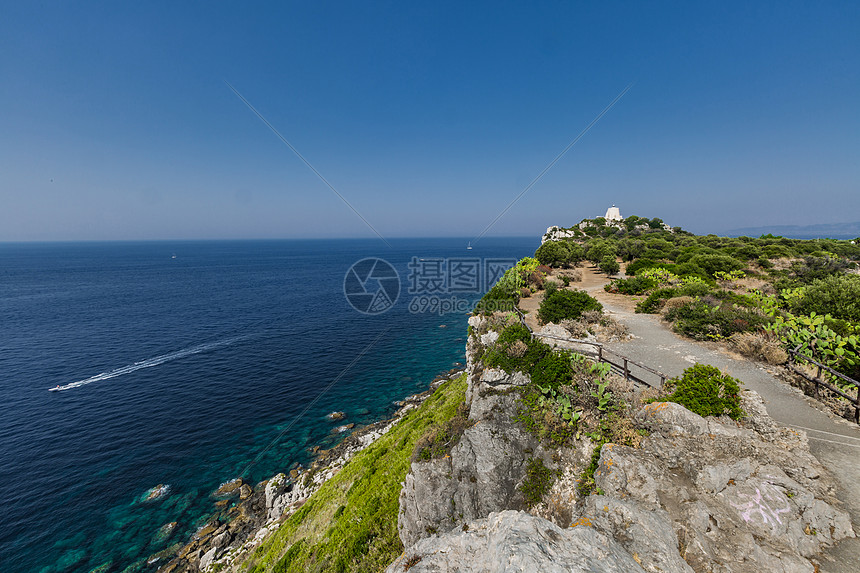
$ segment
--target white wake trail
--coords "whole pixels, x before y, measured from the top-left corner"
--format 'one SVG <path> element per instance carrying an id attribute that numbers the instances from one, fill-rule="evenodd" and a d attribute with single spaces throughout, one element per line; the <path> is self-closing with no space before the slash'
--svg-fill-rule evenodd
<path id="1" fill-rule="evenodd" d="M 187 348 L 151 358 L 142 361 L 93 376 L 86 379 L 49 389 L 51 391 L 63 391 L 73 389 L 93 383 L 118 377 L 141 369 L 153 367 L 171 361 L 208 351 L 227 346 L 248 337 L 244 335 L 219 341 L 206 343 Z"/>

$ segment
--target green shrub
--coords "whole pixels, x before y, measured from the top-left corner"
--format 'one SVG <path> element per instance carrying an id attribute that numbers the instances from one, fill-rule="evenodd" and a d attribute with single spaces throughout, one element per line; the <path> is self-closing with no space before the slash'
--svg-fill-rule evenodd
<path id="1" fill-rule="evenodd" d="M 797 280 L 805 284 L 810 284 L 817 280 L 826 278 L 832 275 L 840 274 L 849 267 L 849 261 L 837 257 L 825 256 L 821 257 L 807 256 L 802 263 L 796 261 L 792 266 L 792 270 Z"/>
<path id="2" fill-rule="evenodd" d="M 540 503 L 545 495 L 547 494 L 555 481 L 556 473 L 546 467 L 543 461 L 539 458 L 532 458 L 527 463 L 526 475 L 522 484 L 519 488 L 524 497 L 526 506 L 530 508 Z"/>
<path id="3" fill-rule="evenodd" d="M 534 384 L 556 388 L 571 381 L 573 377 L 573 371 L 570 356 L 564 353 L 554 351 L 546 354 L 530 369 L 531 379 Z"/>
<path id="4" fill-rule="evenodd" d="M 620 265 L 617 261 L 615 255 L 607 255 L 599 262 L 599 269 L 604 273 L 609 276 L 611 276 L 619 272 L 620 268 Z"/>
<path id="5" fill-rule="evenodd" d="M 696 276 L 708 280 L 711 278 L 703 268 L 692 262 L 685 262 L 677 265 L 675 273 L 680 276 Z"/>
<path id="6" fill-rule="evenodd" d="M 557 322 L 566 319 L 578 319 L 584 311 L 593 310 L 602 311 L 602 305 L 596 300 L 583 291 L 575 290 L 560 290 L 545 298 L 539 307 L 538 316 L 542 323 Z"/>
<path id="7" fill-rule="evenodd" d="M 730 256 L 724 255 L 702 254 L 691 257 L 690 262 L 704 270 L 709 276 L 713 276 L 717 271 L 730 272 L 736 270 L 741 270 L 746 266 L 742 262 Z"/>
<path id="8" fill-rule="evenodd" d="M 647 298 L 636 305 L 635 312 L 652 314 L 658 312 L 663 300 L 670 299 L 677 295 L 677 289 L 669 287 L 653 291 Z"/>
<path id="9" fill-rule="evenodd" d="M 637 276 L 626 279 L 618 279 L 607 285 L 606 290 L 627 295 L 639 295 L 643 294 L 647 291 L 657 287 L 657 281 L 652 278 Z"/>
<path id="10" fill-rule="evenodd" d="M 706 295 L 711 292 L 711 288 L 709 284 L 701 282 L 690 282 L 677 288 L 677 296 L 685 296 L 698 297 Z"/>
<path id="11" fill-rule="evenodd" d="M 860 275 L 847 275 L 841 274 L 815 280 L 805 289 L 801 298 L 792 305 L 791 311 L 798 314 L 809 314 L 814 313 L 823 315 L 829 314 L 834 318 L 860 323 Z"/>
<path id="12" fill-rule="evenodd" d="M 535 253 L 535 257 L 541 264 L 558 267 L 568 263 L 570 260 L 571 253 L 567 243 L 559 241 L 547 241 L 538 248 Z"/>
<path id="13" fill-rule="evenodd" d="M 727 300 L 721 303 L 710 304 L 704 300 L 694 300 L 688 304 L 669 310 L 666 314 L 667 319 L 674 322 L 673 328 L 677 332 L 689 337 L 701 340 L 727 338 L 736 333 L 756 330 L 770 323 L 771 319 L 745 307 L 736 305 Z"/>
<path id="14" fill-rule="evenodd" d="M 477 313 L 491 314 L 496 311 L 502 310 L 506 310 L 510 311 L 517 307 L 520 299 L 520 286 L 516 290 L 512 290 L 501 284 L 496 284 L 479 300 L 475 307 L 474 312 Z"/>
<path id="15" fill-rule="evenodd" d="M 714 366 L 702 364 L 697 364 L 686 369 L 680 378 L 674 378 L 667 381 L 665 389 L 673 393 L 655 401 L 671 401 L 682 405 L 689 410 L 702 416 L 717 416 L 726 415 L 736 420 L 745 415 L 740 406 L 740 381 L 722 372 Z"/>
<path id="16" fill-rule="evenodd" d="M 626 266 L 625 274 L 629 277 L 635 276 L 639 270 L 656 266 L 658 266 L 657 262 L 651 259 L 643 258 L 638 258 Z"/>
<path id="17" fill-rule="evenodd" d="M 484 365 L 489 368 L 500 368 L 508 372 L 520 371 L 531 375 L 534 383 L 556 388 L 571 381 L 573 372 L 569 356 L 562 352 L 554 351 L 552 347 L 536 339 L 532 339 L 531 334 L 528 329 L 520 324 L 514 324 L 503 330 L 493 348 L 487 352 L 483 358 Z"/>

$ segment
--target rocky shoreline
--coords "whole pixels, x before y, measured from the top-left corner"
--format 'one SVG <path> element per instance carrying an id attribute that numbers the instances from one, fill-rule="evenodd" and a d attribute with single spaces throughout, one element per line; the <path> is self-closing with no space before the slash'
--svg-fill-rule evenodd
<path id="1" fill-rule="evenodd" d="M 434 378 L 426 391 L 409 396 L 395 403 L 399 409 L 389 418 L 361 427 L 348 424 L 337 427 L 332 431 L 349 434 L 335 447 L 325 450 L 316 445 L 311 451 L 316 456 L 307 469 L 300 465 L 286 473 L 280 473 L 256 484 L 248 483 L 240 477 L 225 483 L 212 494 L 218 514 L 195 533 L 189 541 L 177 549 L 173 546 L 168 554 L 158 554 L 149 559 L 148 565 L 155 565 L 164 558 L 170 560 L 158 568 L 159 573 L 172 573 L 228 569 L 234 563 L 239 564 L 325 483 L 342 469 L 349 460 L 383 436 L 407 414 L 423 403 L 438 387 L 463 372 L 464 368 L 456 368 Z M 341 421 L 343 417 L 339 411 L 329 414 L 331 421 Z"/>

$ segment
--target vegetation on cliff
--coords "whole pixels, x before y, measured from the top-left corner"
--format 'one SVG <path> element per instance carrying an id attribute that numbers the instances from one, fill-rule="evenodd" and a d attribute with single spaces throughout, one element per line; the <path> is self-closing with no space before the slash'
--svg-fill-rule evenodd
<path id="1" fill-rule="evenodd" d="M 437 428 L 447 428 L 464 401 L 467 380 L 464 374 L 444 384 L 416 409 L 408 414 L 387 433 L 348 462 L 343 469 L 327 482 L 295 513 L 286 519 L 278 529 L 260 545 L 242 569 L 256 573 L 269 572 L 374 572 L 382 570 L 404 550 L 397 533 L 398 499 L 402 482 L 409 470 L 411 457 L 420 438 Z"/>

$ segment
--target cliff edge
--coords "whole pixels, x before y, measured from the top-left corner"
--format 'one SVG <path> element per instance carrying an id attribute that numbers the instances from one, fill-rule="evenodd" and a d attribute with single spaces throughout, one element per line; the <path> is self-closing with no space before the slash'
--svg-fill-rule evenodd
<path id="1" fill-rule="evenodd" d="M 597 408 L 579 415 L 596 417 L 566 439 L 536 431 L 523 398 L 534 385 L 529 373 L 486 367 L 485 360 L 494 352 L 510 352 L 515 344 L 504 347 L 498 332 L 504 329 L 497 317 L 470 317 L 467 350 L 467 422 L 442 455 L 415 456 L 399 497 L 398 532 L 406 550 L 386 572 L 493 571 L 806 572 L 819 571 L 818 553 L 825 547 L 854 534 L 848 514 L 839 507 L 832 477 L 809 451 L 805 433 L 780 427 L 768 416 L 760 396 L 747 390 L 740 394 L 744 416 L 737 421 L 725 416 L 704 418 L 673 402 L 644 402 L 642 392 L 610 376 L 601 391 L 624 399 L 617 412 Z M 593 428 L 605 423 L 627 428 L 607 435 L 625 438 L 613 441 L 600 440 Z M 574 382 L 584 391 L 586 381 Z"/>

